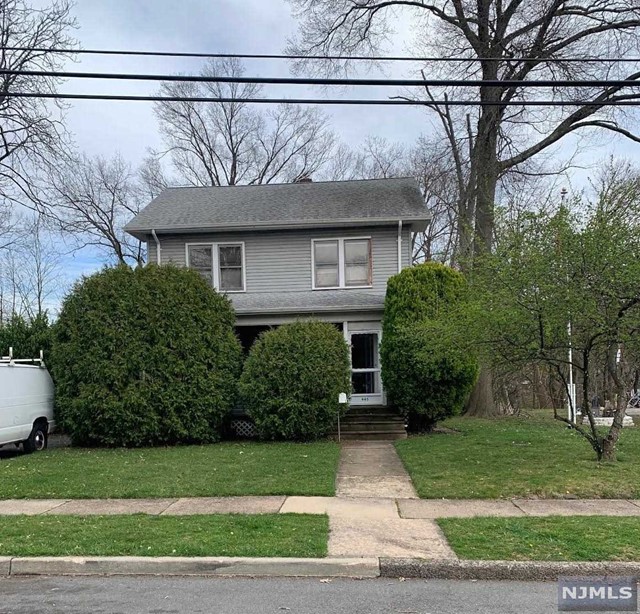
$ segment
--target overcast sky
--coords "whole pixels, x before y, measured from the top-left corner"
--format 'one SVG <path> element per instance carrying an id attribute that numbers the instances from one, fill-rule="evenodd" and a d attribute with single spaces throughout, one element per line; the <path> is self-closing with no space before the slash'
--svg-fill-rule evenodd
<path id="1" fill-rule="evenodd" d="M 75 11 L 79 26 L 76 35 L 83 48 L 186 51 L 197 52 L 277 53 L 283 51 L 288 38 L 295 33 L 296 23 L 285 0 L 110 0 L 77 0 Z M 110 155 L 119 150 L 134 166 L 140 162 L 148 149 L 161 146 L 151 102 L 78 101 L 72 103 L 68 116 L 69 125 L 79 147 L 90 154 Z M 426 111 L 414 108 L 350 107 L 324 107 L 332 121 L 332 127 L 342 140 L 357 147 L 369 134 L 408 144 L 413 143 L 418 135 L 429 132 L 434 118 Z M 72 69 L 94 71 L 166 73 L 197 73 L 205 60 L 81 55 Z M 62 91 L 151 94 L 157 90 L 157 83 L 98 81 L 77 81 L 63 85 Z M 579 161 L 585 163 L 610 155 L 637 156 L 638 146 L 606 134 L 598 139 L 602 146 L 588 151 Z M 289 75 L 289 66 L 285 60 L 247 61 L 247 74 L 264 76 Z M 396 33 L 387 52 L 409 53 L 409 19 L 400 19 L 395 23 Z M 265 93 L 271 95 L 326 96 L 324 92 L 311 88 L 272 88 Z M 337 95 L 385 96 L 390 90 L 347 91 L 343 88 Z M 401 76 L 410 66 L 396 64 L 387 69 L 387 75 Z M 563 144 L 561 155 L 568 155 L 576 144 L 570 139 Z M 585 174 L 580 172 L 568 181 L 579 186 L 584 180 Z M 38 0 L 38 4 L 47 4 L 49 0 Z"/>
<path id="2" fill-rule="evenodd" d="M 294 34 L 296 24 L 291 15 L 289 5 L 283 0 L 247 0 L 242 2 L 229 0 L 141 0 L 79 0 L 75 10 L 80 27 L 76 35 L 84 48 L 187 51 L 200 52 L 281 53 L 288 37 Z M 110 154 L 117 150 L 134 163 L 143 159 L 147 147 L 160 147 L 160 142 L 151 102 L 75 102 L 69 115 L 70 126 L 80 147 L 92 153 Z M 384 108 L 327 107 L 334 129 L 344 141 L 355 144 L 372 134 L 412 144 L 418 134 L 426 130 L 424 111 L 410 108 L 395 109 L 393 113 Z M 79 56 L 78 66 L 83 70 L 161 73 L 197 73 L 205 60 L 199 59 Z M 94 82 L 76 82 L 65 85 L 65 91 L 113 91 L 143 94 L 153 93 L 158 88 L 158 83 Z M 285 60 L 246 61 L 247 73 L 260 76 L 289 76 L 289 65 Z M 275 96 L 279 94 L 304 96 L 325 95 L 317 89 L 300 87 L 294 88 L 269 88 L 268 94 Z"/>
<path id="3" fill-rule="evenodd" d="M 83 48 L 186 51 L 193 52 L 282 53 L 289 36 L 294 35 L 296 24 L 284 0 L 77 0 L 75 11 L 79 27 L 75 35 Z M 135 166 L 142 161 L 148 148 L 157 148 L 161 145 L 151 102 L 80 101 L 71 103 L 68 115 L 68 125 L 80 149 L 91 155 L 101 154 L 108 157 L 118 151 Z M 348 107 L 324 107 L 331 118 L 333 129 L 343 141 L 355 147 L 371 134 L 411 145 L 419 135 L 430 132 L 433 118 L 424 111 L 416 108 Z M 197 73 L 204 60 L 80 55 L 75 65 L 69 65 L 69 70 L 164 73 Z M 157 90 L 157 83 L 97 82 L 76 82 L 63 85 L 62 91 L 151 94 Z M 578 162 L 588 164 L 611 155 L 637 157 L 640 146 L 604 134 L 598 139 L 602 145 L 583 154 Z M 100 261 L 87 252 L 66 258 L 67 277 L 71 279 L 100 267 Z M 286 61 L 254 61 L 247 63 L 247 74 L 269 76 L 290 74 Z M 386 52 L 405 53 L 409 51 L 408 20 L 397 22 L 394 43 Z M 265 94 L 310 96 L 327 95 L 316 90 L 301 87 L 296 89 L 271 88 Z M 587 168 L 567 177 L 567 186 L 580 189 L 593 170 Z M 558 154 L 566 156 L 572 152 L 575 142 L 569 138 Z M 401 76 L 406 68 L 396 65 L 389 69 L 388 75 Z M 372 90 L 370 96 L 384 96 L 389 92 Z M 360 92 L 342 91 L 342 95 L 364 95 Z M 47 5 L 49 0 L 36 0 L 35 5 Z"/>

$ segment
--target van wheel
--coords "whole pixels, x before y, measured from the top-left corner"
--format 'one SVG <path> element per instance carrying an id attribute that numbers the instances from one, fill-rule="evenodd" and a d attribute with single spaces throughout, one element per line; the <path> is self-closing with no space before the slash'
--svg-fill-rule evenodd
<path id="1" fill-rule="evenodd" d="M 28 438 L 23 443 L 23 448 L 25 453 L 30 453 L 46 449 L 48 441 L 48 426 L 46 422 L 36 422 Z"/>

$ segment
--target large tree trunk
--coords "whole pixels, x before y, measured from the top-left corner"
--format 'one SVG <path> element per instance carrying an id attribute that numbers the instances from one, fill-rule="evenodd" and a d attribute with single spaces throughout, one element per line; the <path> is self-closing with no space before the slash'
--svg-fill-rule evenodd
<path id="1" fill-rule="evenodd" d="M 478 417 L 492 417 L 500 415 L 504 413 L 502 408 L 498 407 L 494 400 L 493 389 L 493 376 L 490 368 L 486 366 L 481 366 L 478 379 L 468 399 L 465 411 L 466 415 Z"/>
<path id="2" fill-rule="evenodd" d="M 474 217 L 475 213 L 475 199 L 469 197 L 465 195 L 460 197 L 458 202 L 457 215 L 456 242 L 455 251 L 453 262 L 457 264 L 464 270 L 470 270 L 473 258 Z"/>
<path id="3" fill-rule="evenodd" d="M 497 138 L 499 122 L 498 110 L 494 107 L 484 107 L 478 122 L 478 134 L 473 153 L 476 181 L 475 233 L 473 251 L 474 261 L 491 251 L 493 242 L 495 198 L 498 175 L 497 150 Z M 506 405 L 495 403 L 490 365 L 481 365 L 479 377 L 468 402 L 466 411 L 467 415 L 488 417 L 506 414 Z M 481 95 L 482 100 L 495 100 L 498 95 L 496 88 L 482 88 Z"/>

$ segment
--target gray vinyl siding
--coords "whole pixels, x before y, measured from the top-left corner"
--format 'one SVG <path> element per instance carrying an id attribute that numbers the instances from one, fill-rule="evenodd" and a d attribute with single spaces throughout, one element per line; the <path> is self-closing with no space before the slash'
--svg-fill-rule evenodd
<path id="1" fill-rule="evenodd" d="M 219 233 L 184 235 L 159 235 L 162 263 L 173 263 L 180 266 L 186 265 L 186 243 L 208 243 L 245 242 L 246 279 L 246 292 L 308 291 L 312 288 L 311 252 L 313 239 L 329 238 L 372 237 L 372 261 L 373 277 L 372 292 L 385 293 L 387 278 L 397 273 L 397 227 L 387 227 L 359 228 L 354 230 L 336 229 L 315 229 L 283 231 L 256 231 L 245 233 Z M 409 252 L 410 228 L 404 227 L 402 235 L 403 244 L 401 253 L 403 267 L 410 265 Z M 148 254 L 150 263 L 156 262 L 156 245 L 150 240 Z"/>

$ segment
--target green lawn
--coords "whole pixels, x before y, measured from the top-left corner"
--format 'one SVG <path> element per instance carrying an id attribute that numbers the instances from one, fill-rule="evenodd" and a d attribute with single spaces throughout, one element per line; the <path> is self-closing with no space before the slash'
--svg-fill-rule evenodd
<path id="1" fill-rule="evenodd" d="M 536 497 L 553 498 L 572 496 L 583 498 L 640 498 L 640 427 L 624 429 L 619 445 L 618 463 L 597 463 L 590 445 L 576 433 L 564 427 L 547 412 L 532 412 L 530 417 L 508 417 L 497 419 L 454 418 L 441 424 L 460 432 L 412 437 L 396 444 L 398 452 L 412 478 L 419 496 L 423 498 L 483 498 Z"/>
<path id="2" fill-rule="evenodd" d="M 323 557 L 327 554 L 328 520 L 327 516 L 287 514 L 247 515 L 151 516 L 138 514 L 115 516 L 0 516 L 0 556 L 209 556 L 284 557 Z"/>
<path id="3" fill-rule="evenodd" d="M 329 441 L 309 444 L 271 443 L 226 443 L 204 446 L 139 449 L 79 449 L 65 448 L 0 459 L 0 499 L 19 498 L 121 498 L 256 495 L 333 495 L 340 447 Z"/>
<path id="4" fill-rule="evenodd" d="M 606 517 L 600 516 L 566 517 L 550 516 L 552 517 L 439 519 L 438 522 L 454 551 L 460 558 L 476 560 L 537 560 L 560 561 L 640 561 L 640 517 Z"/>

